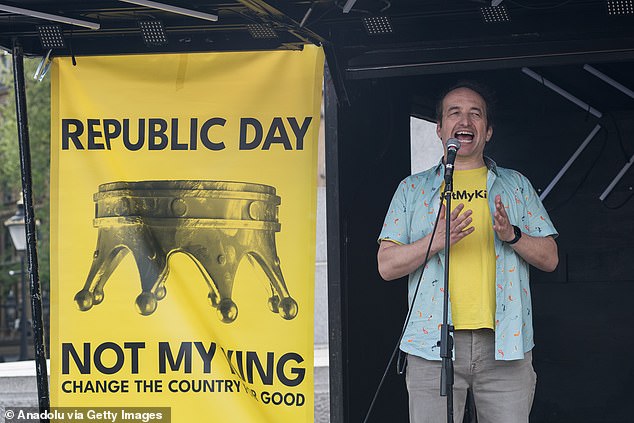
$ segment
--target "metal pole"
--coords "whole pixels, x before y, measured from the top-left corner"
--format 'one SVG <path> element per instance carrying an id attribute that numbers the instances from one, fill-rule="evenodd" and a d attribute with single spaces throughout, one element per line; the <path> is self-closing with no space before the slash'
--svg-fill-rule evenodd
<path id="1" fill-rule="evenodd" d="M 445 255 L 444 272 L 443 313 L 443 317 L 441 329 L 441 338 L 438 344 L 440 348 L 441 365 L 440 386 L 440 396 L 446 396 L 447 423 L 454 423 L 453 393 L 454 383 L 453 346 L 453 338 L 451 334 L 455 328 L 448 323 L 449 303 L 449 281 L 450 249 L 451 245 L 450 240 L 450 229 L 451 197 L 453 189 L 453 180 L 446 176 L 445 190 L 442 194 L 445 198 L 445 242 L 444 251 Z"/>
<path id="2" fill-rule="evenodd" d="M 526 67 L 522 67 L 522 72 L 554 91 L 558 94 L 570 101 L 587 112 L 591 114 L 600 119 L 602 117 L 602 113 L 589 105 L 570 93 L 550 81 L 539 74 Z"/>
<path id="3" fill-rule="evenodd" d="M 21 284 L 20 288 L 21 290 L 20 301 L 21 305 L 20 316 L 20 343 L 19 360 L 23 361 L 28 359 L 27 328 L 27 314 L 26 310 L 27 306 L 27 293 L 26 295 L 27 288 L 25 276 L 24 253 L 20 251 L 21 265 Z"/>
<path id="4" fill-rule="evenodd" d="M 613 79 L 599 71 L 593 67 L 587 64 L 585 64 L 583 68 L 590 73 L 612 86 L 631 98 L 634 98 L 634 91 L 633 91 L 622 84 Z"/>
<path id="5" fill-rule="evenodd" d="M 547 187 L 540 195 L 540 200 L 543 201 L 549 193 L 564 175 L 566 171 L 570 168 L 573 163 L 583 151 L 598 132 L 602 127 L 597 123 L 591 132 L 573 154 L 562 168 Z"/>
<path id="6" fill-rule="evenodd" d="M 634 154 L 613 180 L 600 196 L 599 198 L 602 202 L 607 197 L 616 185 L 634 163 Z"/>
<path id="7" fill-rule="evenodd" d="M 14 44 L 12 49 L 18 135 L 25 220 L 27 245 L 26 252 L 30 285 L 36 372 L 37 376 L 38 400 L 40 413 L 46 415 L 50 408 L 50 403 L 45 349 L 43 339 L 43 326 L 41 296 L 36 245 L 36 220 L 34 214 L 32 187 L 30 149 L 27 114 L 26 94 L 24 73 L 23 50 L 14 39 Z M 42 418 L 39 422 L 49 422 L 49 418 Z"/>

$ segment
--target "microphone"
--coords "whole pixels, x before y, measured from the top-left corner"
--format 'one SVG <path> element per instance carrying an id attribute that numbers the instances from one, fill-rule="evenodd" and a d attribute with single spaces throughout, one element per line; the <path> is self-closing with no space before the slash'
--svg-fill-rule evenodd
<path id="1" fill-rule="evenodd" d="M 454 163 L 456 158 L 457 152 L 460 148 L 461 144 L 459 140 L 455 138 L 451 138 L 446 142 L 447 147 L 447 151 L 445 167 L 445 185 L 452 185 L 452 180 L 454 168 Z"/>

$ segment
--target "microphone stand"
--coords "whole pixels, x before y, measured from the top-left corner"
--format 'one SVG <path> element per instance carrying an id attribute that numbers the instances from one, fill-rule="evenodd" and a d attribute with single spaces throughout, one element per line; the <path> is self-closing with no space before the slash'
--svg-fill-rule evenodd
<path id="1" fill-rule="evenodd" d="M 452 357 L 453 349 L 453 338 L 451 334 L 455 327 L 448 325 L 449 292 L 449 269 L 450 247 L 450 230 L 451 196 L 453 189 L 453 175 L 449 175 L 445 180 L 445 186 L 443 194 L 445 201 L 445 211 L 446 227 L 444 251 L 445 255 L 444 281 L 443 304 L 443 320 L 441 328 L 441 338 L 438 343 L 440 348 L 440 355 L 442 362 L 440 384 L 440 396 L 447 396 L 447 423 L 453 423 L 453 398 L 454 370 Z"/>

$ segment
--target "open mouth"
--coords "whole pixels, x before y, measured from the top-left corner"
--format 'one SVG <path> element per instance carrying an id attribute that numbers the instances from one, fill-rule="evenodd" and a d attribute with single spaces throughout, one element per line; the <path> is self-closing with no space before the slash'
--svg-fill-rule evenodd
<path id="1" fill-rule="evenodd" d="M 463 143 L 470 143 L 474 138 L 474 133 L 470 131 L 460 130 L 461 131 L 456 131 L 453 136 Z"/>

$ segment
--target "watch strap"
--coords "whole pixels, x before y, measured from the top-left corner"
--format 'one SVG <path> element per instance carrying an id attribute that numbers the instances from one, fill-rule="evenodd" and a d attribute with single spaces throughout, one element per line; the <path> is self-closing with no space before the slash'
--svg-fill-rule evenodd
<path id="1" fill-rule="evenodd" d="M 506 243 L 510 245 L 514 244 L 518 242 L 522 235 L 521 229 L 517 226 L 513 225 L 512 224 L 514 232 L 515 235 L 513 239 L 509 241 L 506 241 Z"/>

